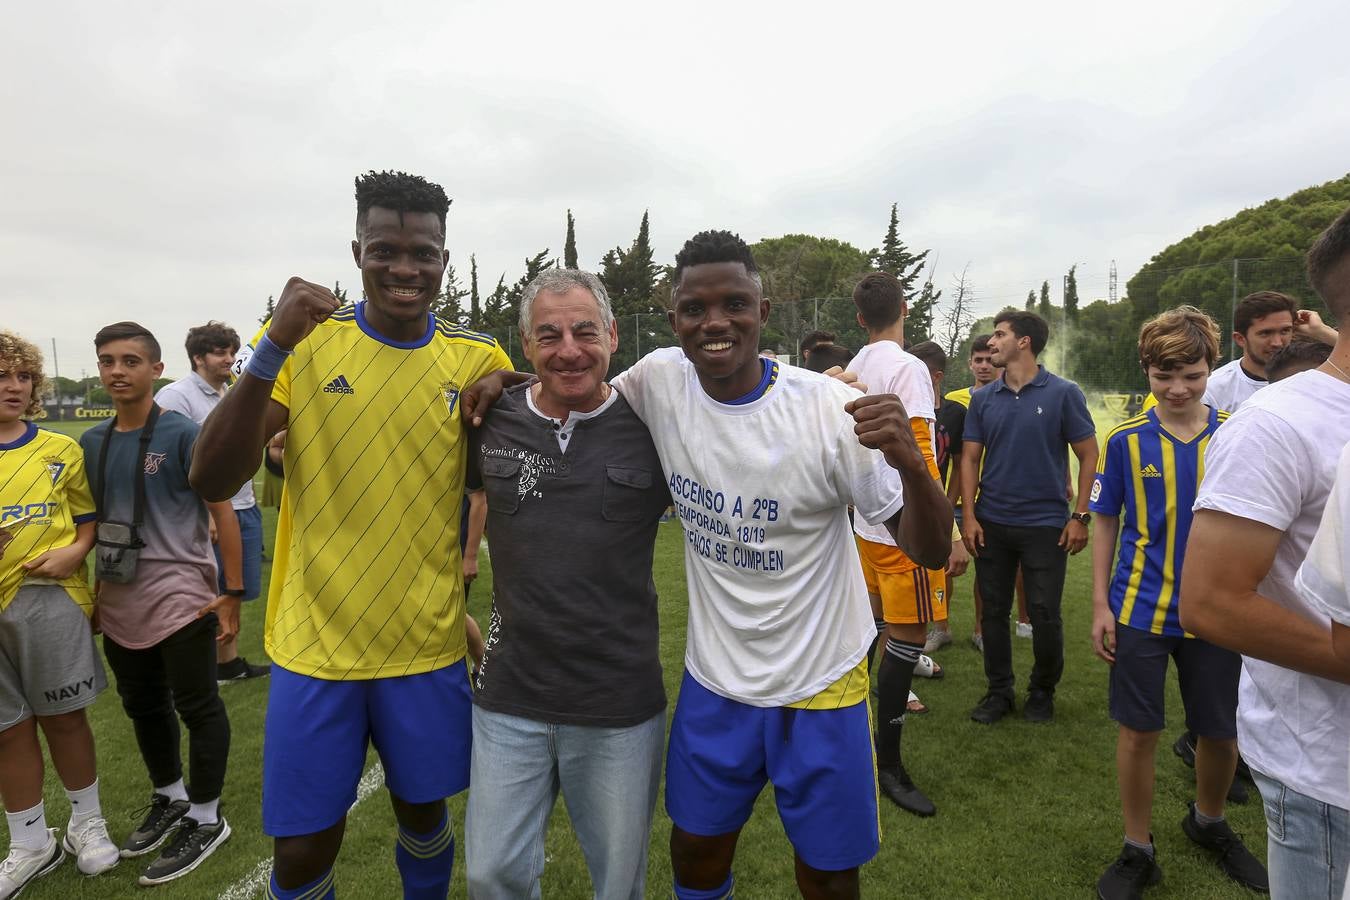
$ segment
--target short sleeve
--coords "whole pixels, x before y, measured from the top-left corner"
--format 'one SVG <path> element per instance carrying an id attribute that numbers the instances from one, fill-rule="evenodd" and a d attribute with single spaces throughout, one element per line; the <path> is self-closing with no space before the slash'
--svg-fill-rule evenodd
<path id="1" fill-rule="evenodd" d="M 185 396 L 171 384 L 164 387 L 156 394 L 154 399 L 155 403 L 163 409 L 176 412 L 189 417 L 191 416 Z"/>
<path id="2" fill-rule="evenodd" d="M 1096 426 L 1089 412 L 1084 394 L 1078 385 L 1071 382 L 1066 385 L 1062 422 L 1063 434 L 1067 443 L 1075 443 L 1096 435 Z"/>
<path id="3" fill-rule="evenodd" d="M 88 478 L 84 463 L 83 449 L 78 445 L 72 445 L 68 453 L 64 454 L 66 464 L 65 483 L 65 499 L 71 514 L 73 522 L 77 525 L 97 519 L 96 511 Z"/>
<path id="4" fill-rule="evenodd" d="M 1111 516 L 1119 516 L 1124 502 L 1125 480 L 1128 458 L 1124 435 L 1118 435 L 1108 439 L 1105 449 L 1099 457 L 1097 469 L 1090 495 L 1090 510 L 1095 513 Z"/>
<path id="5" fill-rule="evenodd" d="M 179 440 L 179 452 L 182 469 L 185 479 L 190 470 L 193 450 L 200 430 L 199 426 L 186 416 L 182 416 L 184 421 L 180 423 L 181 429 Z"/>
<path id="6" fill-rule="evenodd" d="M 1264 409 L 1249 409 L 1231 418 L 1215 432 L 1205 456 L 1205 474 L 1194 505 L 1195 511 L 1212 510 L 1256 521 L 1285 532 L 1299 515 L 1307 480 L 1313 477 L 1315 469 L 1288 423 Z"/>
<path id="7" fill-rule="evenodd" d="M 647 422 L 646 408 L 647 404 L 647 389 L 650 385 L 653 362 L 653 354 L 649 354 L 638 360 L 630 367 L 610 380 L 611 386 L 619 392 L 642 422 Z"/>
<path id="8" fill-rule="evenodd" d="M 925 365 L 904 365 L 899 367 L 889 388 L 900 400 L 909 418 L 935 419 L 935 400 L 931 378 Z"/>
<path id="9" fill-rule="evenodd" d="M 952 457 L 956 457 L 959 453 L 963 438 L 964 424 L 966 416 L 966 408 L 960 403 L 948 399 L 938 411 L 938 420 L 940 424 L 946 431 L 949 437 Z"/>
<path id="10" fill-rule="evenodd" d="M 840 503 L 854 506 L 857 514 L 870 524 L 875 525 L 883 523 L 897 513 L 903 505 L 903 491 L 899 473 L 889 465 L 880 451 L 864 447 L 858 442 L 851 418 L 846 417 L 836 435 L 836 462 L 832 474 Z"/>
<path id="11" fill-rule="evenodd" d="M 1307 555 L 1296 576 L 1296 589 L 1315 607 L 1340 624 L 1350 626 L 1350 590 L 1347 586 L 1346 574 L 1350 569 L 1350 543 L 1347 539 L 1346 525 L 1350 520 L 1350 445 L 1340 456 L 1338 473 L 1317 531 Z"/>
<path id="12" fill-rule="evenodd" d="M 294 368 L 295 353 L 291 353 L 284 362 L 272 387 L 271 399 L 290 409 L 291 405 L 290 401 L 292 380 Z"/>
<path id="13" fill-rule="evenodd" d="M 988 392 L 993 390 L 992 386 L 979 394 L 973 394 L 969 407 L 964 418 L 963 427 L 962 441 L 984 444 L 985 440 L 982 427 L 982 420 L 983 410 L 987 400 Z"/>

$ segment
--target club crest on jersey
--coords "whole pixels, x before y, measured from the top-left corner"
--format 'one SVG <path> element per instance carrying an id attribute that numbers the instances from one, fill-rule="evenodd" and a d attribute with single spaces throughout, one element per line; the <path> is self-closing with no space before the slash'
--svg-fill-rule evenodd
<path id="1" fill-rule="evenodd" d="M 441 384 L 440 389 L 450 414 L 454 414 L 460 395 L 461 389 L 459 384 L 453 381 L 447 381 Z"/>
<path id="2" fill-rule="evenodd" d="M 167 457 L 167 454 L 162 452 L 148 452 L 145 458 L 144 471 L 146 475 L 154 475 L 158 473 L 162 464 Z"/>
<path id="3" fill-rule="evenodd" d="M 44 459 L 53 487 L 57 484 L 66 466 L 64 462 L 54 457 L 49 457 Z"/>

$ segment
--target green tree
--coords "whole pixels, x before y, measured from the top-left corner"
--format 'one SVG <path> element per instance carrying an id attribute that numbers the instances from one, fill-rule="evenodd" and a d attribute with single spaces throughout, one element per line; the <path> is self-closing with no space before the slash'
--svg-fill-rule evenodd
<path id="1" fill-rule="evenodd" d="M 453 264 L 448 264 L 445 271 L 445 282 L 444 286 L 430 306 L 431 311 L 443 320 L 455 326 L 463 325 L 464 312 L 462 306 L 462 301 L 470 295 L 470 291 L 464 289 L 458 281 L 457 273 Z"/>
<path id="2" fill-rule="evenodd" d="M 499 278 L 498 284 L 487 298 L 483 309 L 483 326 L 487 329 L 497 329 L 505 325 L 509 325 L 509 317 L 506 312 L 506 298 L 510 291 L 505 282 L 505 272 Z"/>
<path id="3" fill-rule="evenodd" d="M 469 328 L 476 331 L 483 327 L 483 319 L 478 278 L 478 269 L 475 255 L 471 254 L 470 304 L 469 319 Z"/>
<path id="4" fill-rule="evenodd" d="M 1043 281 L 1040 292 L 1040 296 L 1038 310 L 1039 315 L 1048 322 L 1052 319 L 1052 309 L 1048 281 Z"/>
<path id="5" fill-rule="evenodd" d="M 340 281 L 335 281 L 333 292 L 340 306 L 344 306 L 348 304 L 348 295 L 346 290 L 341 287 Z"/>
<path id="6" fill-rule="evenodd" d="M 1072 322 L 1077 321 L 1079 301 L 1076 279 L 1076 264 L 1070 268 L 1065 280 L 1064 301 L 1064 314 L 1067 321 Z"/>
<path id="7" fill-rule="evenodd" d="M 574 221 L 570 208 L 567 212 L 567 225 L 564 252 L 564 266 L 569 269 L 578 269 L 578 258 L 576 245 Z"/>
<path id="8" fill-rule="evenodd" d="M 274 312 L 275 304 L 273 295 L 269 295 L 267 299 L 264 313 L 258 320 L 260 325 L 265 324 L 269 321 Z"/>
<path id="9" fill-rule="evenodd" d="M 894 275 L 901 283 L 906 300 L 912 298 L 915 293 L 915 285 L 920 275 L 925 261 L 931 251 L 925 250 L 915 255 L 899 237 L 898 204 L 892 204 L 889 224 L 880 250 L 873 250 L 870 255 L 874 266 L 878 269 Z M 928 312 L 929 328 L 931 328 L 931 307 Z M 915 315 L 915 311 L 911 309 L 911 320 Z M 925 328 L 925 340 L 928 332 Z"/>
<path id="10" fill-rule="evenodd" d="M 841 345 L 855 349 L 865 344 L 866 334 L 856 320 L 856 309 L 851 300 L 853 285 L 872 267 L 869 254 L 843 241 L 804 234 L 791 234 L 776 238 L 763 239 L 751 246 L 764 286 L 764 295 L 771 300 L 770 319 L 761 337 L 761 343 L 795 355 L 802 333 L 818 328 L 834 332 Z"/>
<path id="11" fill-rule="evenodd" d="M 1028 296 L 1025 305 L 1025 311 L 1035 311 L 1037 303 L 1035 290 L 1028 291 Z"/>
<path id="12" fill-rule="evenodd" d="M 519 310 L 525 287 L 545 269 L 554 266 L 557 261 L 548 259 L 549 249 L 545 248 L 533 257 L 525 259 L 525 272 L 507 291 L 504 299 L 503 318 L 502 326 L 515 327 L 519 319 Z"/>
<path id="13" fill-rule="evenodd" d="M 918 295 L 909 301 L 905 327 L 905 337 L 912 343 L 917 343 L 932 339 L 934 335 L 934 318 L 942 291 L 936 289 L 929 277 L 924 283 Z"/>
<path id="14" fill-rule="evenodd" d="M 649 232 L 649 214 L 644 211 L 638 234 L 628 249 L 616 247 L 606 253 L 602 259 L 600 276 L 607 289 L 615 315 L 621 317 L 659 313 L 661 309 L 656 299 L 657 275 L 661 267 L 654 264 Z"/>

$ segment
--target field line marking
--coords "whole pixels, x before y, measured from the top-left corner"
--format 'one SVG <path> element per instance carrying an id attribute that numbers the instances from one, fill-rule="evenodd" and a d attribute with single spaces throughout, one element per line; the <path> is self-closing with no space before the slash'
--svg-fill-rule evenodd
<path id="1" fill-rule="evenodd" d="M 220 894 L 218 900 L 251 900 L 264 890 L 270 879 L 272 868 L 272 860 L 268 858 L 259 861 L 244 878 L 231 885 Z M 358 783 L 356 799 L 349 809 L 349 814 L 383 784 L 383 769 L 377 761 L 362 777 Z"/>

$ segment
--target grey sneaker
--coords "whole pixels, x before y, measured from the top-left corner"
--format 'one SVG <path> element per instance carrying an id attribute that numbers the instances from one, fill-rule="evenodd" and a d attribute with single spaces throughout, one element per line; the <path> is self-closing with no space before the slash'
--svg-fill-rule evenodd
<path id="1" fill-rule="evenodd" d="M 38 850 L 12 849 L 4 860 L 0 862 L 0 900 L 7 900 L 18 896 L 27 886 L 38 878 L 55 870 L 64 859 L 65 853 L 55 835 L 57 828 L 48 828 L 48 845 Z"/>
<path id="2" fill-rule="evenodd" d="M 952 637 L 948 629 L 933 628 L 928 633 L 923 652 L 926 654 L 930 654 L 934 653 L 941 648 L 952 643 Z"/>
<path id="3" fill-rule="evenodd" d="M 1016 635 L 1018 638 L 1029 639 L 1033 638 L 1034 630 L 1030 622 L 1018 622 L 1016 626 Z"/>
<path id="4" fill-rule="evenodd" d="M 982 633 L 976 633 L 971 636 L 970 641 L 974 648 L 981 652 L 984 650 L 984 645 Z"/>
<path id="5" fill-rule="evenodd" d="M 78 870 L 83 874 L 89 876 L 98 875 L 115 867 L 121 858 L 119 849 L 109 836 L 106 820 L 100 816 L 94 816 L 77 825 L 68 825 L 62 844 L 64 849 L 75 857 Z"/>
<path id="6" fill-rule="evenodd" d="M 141 825 L 128 836 L 121 845 L 120 854 L 122 858 L 130 858 L 145 855 L 159 847 L 166 839 L 173 825 L 186 814 L 191 804 L 186 800 L 171 800 L 165 795 L 153 793 L 148 806 L 136 812 L 146 812 L 146 816 Z"/>
<path id="7" fill-rule="evenodd" d="M 139 878 L 138 883 L 144 886 L 156 885 L 179 878 L 190 873 L 230 837 L 231 829 L 222 815 L 216 823 L 209 825 L 202 825 L 185 815 L 180 821 L 169 842 Z"/>

